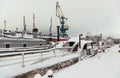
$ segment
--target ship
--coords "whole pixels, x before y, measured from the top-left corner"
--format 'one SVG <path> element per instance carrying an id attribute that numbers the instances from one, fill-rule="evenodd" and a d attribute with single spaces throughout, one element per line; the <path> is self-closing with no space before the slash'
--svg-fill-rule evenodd
<path id="1" fill-rule="evenodd" d="M 55 42 L 60 41 L 66 41 L 70 38 L 69 37 L 66 31 L 70 28 L 64 23 L 68 20 L 67 19 L 64 15 L 59 4 L 59 2 L 56 2 L 56 16 L 59 20 L 60 26 L 57 26 L 57 36 L 53 36 L 52 33 L 52 18 L 51 16 L 50 22 L 51 22 L 49 30 L 49 35 L 45 36 L 44 35 L 40 35 L 38 31 L 38 28 L 35 27 L 35 15 L 33 12 L 33 26 L 32 33 L 27 33 L 26 25 L 25 20 L 25 16 L 23 16 L 23 29 L 24 27 L 23 31 L 18 31 L 18 28 L 16 28 L 16 31 L 8 30 L 6 30 L 6 22 L 8 21 L 4 20 L 4 29 L 0 29 L 0 48 L 8 48 L 21 47 L 26 48 L 24 47 L 29 47 L 46 45 L 50 44 L 51 41 Z"/>
<path id="2" fill-rule="evenodd" d="M 4 29 L 0 29 L 0 50 L 2 50 L 2 51 L 7 49 L 7 51 L 9 51 L 14 48 L 14 49 L 17 48 L 23 48 L 21 49 L 26 48 L 26 49 L 30 48 L 28 49 L 35 47 L 35 46 L 39 47 L 39 48 L 48 44 L 46 40 L 39 38 L 38 37 L 38 30 L 35 26 L 35 14 L 33 14 L 33 29 L 31 33 L 28 33 L 26 27 L 25 20 L 25 16 L 23 16 L 23 25 L 24 27 L 23 31 L 18 31 L 18 27 L 15 31 L 13 30 L 7 30 L 6 27 L 6 21 L 4 21 Z"/>

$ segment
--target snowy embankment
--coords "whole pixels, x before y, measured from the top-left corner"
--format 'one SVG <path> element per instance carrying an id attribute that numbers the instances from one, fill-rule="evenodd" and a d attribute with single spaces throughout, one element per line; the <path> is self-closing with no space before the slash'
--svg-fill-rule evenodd
<path id="1" fill-rule="evenodd" d="M 31 62 L 27 63 L 25 63 L 25 67 L 24 68 L 20 65 L 22 64 L 18 64 L 10 66 L 0 67 L 0 78 L 13 78 L 18 75 L 20 75 L 27 72 L 35 70 L 39 68 L 42 68 L 50 66 L 58 63 L 63 62 L 66 60 L 68 60 L 74 58 L 79 57 L 79 53 L 78 52 L 74 53 L 68 53 L 67 51 L 63 57 L 63 53 L 61 51 L 59 52 L 60 51 L 56 52 L 56 57 L 50 55 L 53 55 L 53 53 L 48 53 L 42 57 L 46 60 L 42 61 L 41 62 L 41 58 L 39 58 Z M 9 58 L 4 58 L 0 60 L 1 61 L 4 59 L 5 60 Z M 29 59 L 33 59 L 37 57 L 32 57 Z M 51 58 L 47 59 L 47 57 L 48 57 L 51 56 Z M 16 58 L 20 58 L 18 57 L 13 57 Z M 38 56 L 40 57 L 39 53 Z M 12 60 L 11 62 L 13 62 Z"/>
<path id="2" fill-rule="evenodd" d="M 62 70 L 54 74 L 54 78 L 120 78 L 120 53 L 118 51 L 118 45 L 116 45 L 111 48 L 105 51 L 107 52 L 103 53 L 100 53 L 93 57 L 79 62 L 76 64 L 72 66 L 67 68 L 67 69 Z"/>

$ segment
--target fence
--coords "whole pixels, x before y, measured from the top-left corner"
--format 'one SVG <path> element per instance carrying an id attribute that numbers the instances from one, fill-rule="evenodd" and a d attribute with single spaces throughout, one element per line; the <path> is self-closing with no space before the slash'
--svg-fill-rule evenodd
<path id="1" fill-rule="evenodd" d="M 54 48 L 46 50 L 39 50 L 31 51 L 21 52 L 17 52 L 3 53 L 0 54 L 0 67 L 10 66 L 13 65 L 18 64 L 22 66 L 23 67 L 25 67 L 25 63 L 28 63 L 29 62 L 33 64 L 32 61 L 34 61 L 40 59 L 42 60 L 43 58 L 44 60 L 43 56 L 46 52 L 48 56 L 50 52 L 51 53 L 50 56 L 46 57 L 48 58 L 52 56 L 52 57 L 56 57 L 56 50 L 65 50 L 72 49 L 69 51 L 73 50 L 73 47 L 63 47 L 61 48 Z M 59 51 L 62 52 L 64 53 L 61 55 L 65 55 L 64 51 Z"/>

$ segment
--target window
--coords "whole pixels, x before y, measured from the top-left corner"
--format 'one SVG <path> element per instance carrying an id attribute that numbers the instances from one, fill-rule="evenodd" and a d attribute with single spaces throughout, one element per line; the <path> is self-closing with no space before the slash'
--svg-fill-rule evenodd
<path id="1" fill-rule="evenodd" d="M 75 45 L 74 49 L 72 50 L 74 51 L 78 51 L 78 45 Z"/>
<path id="2" fill-rule="evenodd" d="M 70 42 L 69 45 L 72 46 L 73 46 L 75 42 Z"/>
<path id="3" fill-rule="evenodd" d="M 23 47 L 27 47 L 27 45 L 25 44 L 23 44 Z"/>
<path id="4" fill-rule="evenodd" d="M 42 44 L 39 45 L 42 46 Z"/>
<path id="5" fill-rule="evenodd" d="M 64 47 L 68 46 L 72 47 L 73 46 L 75 42 L 67 42 L 62 46 Z"/>
<path id="6" fill-rule="evenodd" d="M 6 44 L 6 48 L 10 48 L 10 44 Z"/>

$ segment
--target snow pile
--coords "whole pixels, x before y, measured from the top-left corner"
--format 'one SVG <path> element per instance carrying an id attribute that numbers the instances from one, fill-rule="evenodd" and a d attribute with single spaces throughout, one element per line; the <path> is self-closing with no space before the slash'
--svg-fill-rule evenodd
<path id="1" fill-rule="evenodd" d="M 42 78 L 40 74 L 37 74 L 33 77 L 36 78 Z"/>
<path id="2" fill-rule="evenodd" d="M 118 46 L 115 46 L 110 49 L 106 51 L 108 52 L 104 53 L 100 53 L 96 55 L 96 56 L 89 59 L 88 59 L 81 61 L 78 63 L 72 66 L 57 73 L 56 73 L 54 77 L 57 78 L 64 78 L 62 77 L 67 78 L 120 78 L 120 53 L 118 53 Z"/>

